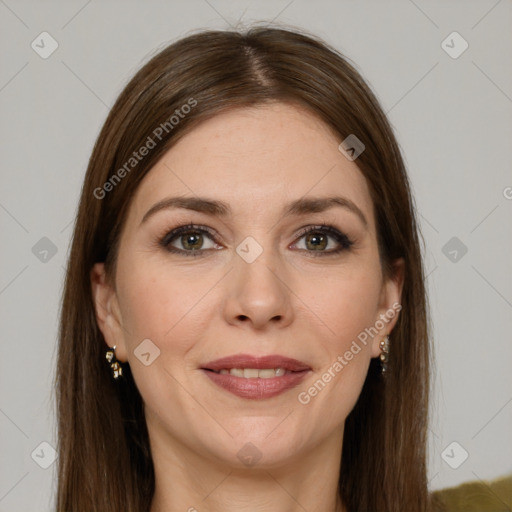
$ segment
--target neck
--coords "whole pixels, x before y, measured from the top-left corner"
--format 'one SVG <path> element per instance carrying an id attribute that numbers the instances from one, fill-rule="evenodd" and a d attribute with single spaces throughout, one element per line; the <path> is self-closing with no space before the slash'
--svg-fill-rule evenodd
<path id="1" fill-rule="evenodd" d="M 345 512 L 338 490 L 342 433 L 307 452 L 298 454 L 282 464 L 278 463 L 242 468 L 226 461 L 215 460 L 166 438 L 162 433 L 149 429 L 155 474 L 155 491 L 150 512 L 170 512 L 174 511 L 195 512 L 260 512 L 271 510 L 275 512 L 302 512 L 306 511 Z"/>
<path id="2" fill-rule="evenodd" d="M 263 471 L 252 474 L 243 474 L 233 471 L 212 473 L 201 480 L 197 480 L 192 484 L 188 478 L 176 478 L 171 487 L 158 480 L 150 512 L 169 512 L 179 510 L 190 512 L 232 512 L 236 511 L 267 512 L 271 510 L 275 512 L 302 512 L 306 511 L 345 512 L 335 488 L 328 491 L 328 485 L 312 486 L 310 481 L 303 481 L 301 486 L 291 482 L 290 475 L 284 475 L 277 471 Z"/>

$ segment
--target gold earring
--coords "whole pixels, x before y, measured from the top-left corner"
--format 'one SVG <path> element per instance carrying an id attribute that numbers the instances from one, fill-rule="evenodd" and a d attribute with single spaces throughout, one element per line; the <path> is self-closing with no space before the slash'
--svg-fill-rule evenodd
<path id="1" fill-rule="evenodd" d="M 116 345 L 106 351 L 106 359 L 107 361 L 110 365 L 112 372 L 113 377 L 114 379 L 118 379 L 122 374 L 122 369 L 121 365 L 116 359 L 115 353 L 116 347 Z"/>
<path id="2" fill-rule="evenodd" d="M 380 358 L 382 370 L 382 373 L 386 373 L 388 370 L 388 365 L 387 365 L 389 358 L 389 335 L 386 335 L 379 345 L 381 350 Z"/>

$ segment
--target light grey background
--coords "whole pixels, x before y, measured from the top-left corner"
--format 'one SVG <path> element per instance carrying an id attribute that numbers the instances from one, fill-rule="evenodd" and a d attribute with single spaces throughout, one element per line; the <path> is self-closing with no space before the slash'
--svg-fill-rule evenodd
<path id="1" fill-rule="evenodd" d="M 407 162 L 427 249 L 425 256 L 433 320 L 437 364 L 433 393 L 429 474 L 432 488 L 451 486 L 467 480 L 488 479 L 512 472 L 512 376 L 511 372 L 512 280 L 510 269 L 512 222 L 512 2 L 504 0 L 460 1 L 295 1 L 205 0 L 144 2 L 83 0 L 52 2 L 0 0 L 0 35 L 2 66 L 0 73 L 1 159 L 0 219 L 2 242 L 0 266 L 0 298 L 2 337 L 0 364 L 0 512 L 51 510 L 55 485 L 55 463 L 44 469 L 39 466 L 51 463 L 51 449 L 41 442 L 56 446 L 52 381 L 56 354 L 56 335 L 64 269 L 79 192 L 93 142 L 115 98 L 131 75 L 159 48 L 194 30 L 270 20 L 303 28 L 327 40 L 354 61 L 375 90 L 394 127 Z M 56 52 L 43 60 L 30 45 L 45 30 L 59 43 Z M 454 60 L 440 44 L 455 30 L 470 44 L 467 50 Z M 36 245 L 43 236 L 51 240 L 58 252 L 52 257 Z M 468 248 L 465 255 L 455 246 L 442 247 L 455 236 Z M 463 42 L 452 37 L 445 44 L 457 52 Z M 465 451 L 470 455 L 456 470 L 449 466 L 460 464 Z"/>

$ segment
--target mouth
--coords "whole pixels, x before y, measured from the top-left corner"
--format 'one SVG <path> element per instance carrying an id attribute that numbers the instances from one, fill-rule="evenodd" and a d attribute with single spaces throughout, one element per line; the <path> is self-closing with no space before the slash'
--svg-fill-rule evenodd
<path id="1" fill-rule="evenodd" d="M 227 374 L 238 377 L 247 378 L 262 378 L 264 379 L 276 377 L 281 377 L 292 372 L 279 367 L 277 368 L 267 368 L 263 369 L 249 368 L 230 368 L 222 369 L 218 371 L 214 370 L 209 370 L 222 375 L 227 375 Z"/>
<path id="2" fill-rule="evenodd" d="M 311 370 L 310 366 L 298 360 L 279 355 L 273 355 L 261 357 L 257 357 L 244 354 L 240 354 L 219 359 L 208 363 L 200 368 L 213 383 L 227 391 L 240 397 L 248 399 L 262 399 L 274 397 L 298 385 Z"/>
<path id="3" fill-rule="evenodd" d="M 307 370 L 311 370 L 310 366 L 303 362 L 295 359 L 279 355 L 257 356 L 253 356 L 245 354 L 239 354 L 218 359 L 205 364 L 201 369 L 210 370 L 218 373 L 224 370 L 275 370 L 281 370 L 285 372 L 297 372 Z"/>

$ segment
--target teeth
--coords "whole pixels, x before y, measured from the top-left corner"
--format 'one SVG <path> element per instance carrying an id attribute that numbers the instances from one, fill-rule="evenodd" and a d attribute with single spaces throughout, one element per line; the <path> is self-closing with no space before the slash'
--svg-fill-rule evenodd
<path id="1" fill-rule="evenodd" d="M 271 378 L 276 376 L 276 373 L 274 369 L 262 369 L 258 370 L 248 370 L 256 373 L 255 377 L 266 378 Z M 244 370 L 244 376 L 248 377 L 247 376 L 246 374 L 247 370 Z"/>
<path id="2" fill-rule="evenodd" d="M 239 377 L 250 378 L 262 378 L 264 379 L 284 376 L 287 372 L 284 368 L 266 369 L 255 369 L 247 368 L 243 369 L 235 368 L 230 369 L 222 369 L 219 373 L 224 375 L 228 374 Z"/>

